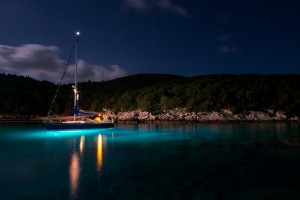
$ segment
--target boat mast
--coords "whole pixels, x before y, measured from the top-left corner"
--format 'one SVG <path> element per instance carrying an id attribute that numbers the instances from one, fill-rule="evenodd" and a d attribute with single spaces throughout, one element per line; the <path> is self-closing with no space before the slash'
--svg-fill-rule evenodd
<path id="1" fill-rule="evenodd" d="M 80 32 L 77 31 L 76 34 L 76 45 L 75 49 L 76 47 L 75 63 L 75 84 L 73 88 L 74 88 L 74 121 L 76 121 L 76 115 L 78 115 L 78 96 L 77 79 L 77 71 L 78 65 L 77 67 L 78 55 L 78 44 Z"/>

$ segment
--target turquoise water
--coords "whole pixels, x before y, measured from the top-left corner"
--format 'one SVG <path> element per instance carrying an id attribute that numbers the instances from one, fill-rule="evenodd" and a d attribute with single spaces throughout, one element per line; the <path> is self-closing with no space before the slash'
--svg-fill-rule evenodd
<path id="1" fill-rule="evenodd" d="M 0 199 L 90 199 L 198 199 L 202 200 L 241 199 L 300 199 L 300 146 L 298 146 L 300 139 L 300 125 L 296 123 L 273 123 L 182 125 L 120 125 L 115 128 L 106 130 L 48 132 L 38 123 L 0 123 Z"/>

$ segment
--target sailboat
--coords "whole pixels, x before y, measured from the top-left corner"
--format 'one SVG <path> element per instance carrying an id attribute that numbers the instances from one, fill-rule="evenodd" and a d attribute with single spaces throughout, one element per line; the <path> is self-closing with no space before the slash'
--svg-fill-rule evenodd
<path id="1" fill-rule="evenodd" d="M 95 118 L 94 119 L 86 117 L 79 117 L 79 114 L 84 112 L 80 110 L 79 110 L 78 106 L 79 96 L 77 81 L 77 71 L 78 49 L 78 42 L 80 33 L 78 31 L 76 34 L 76 43 L 75 48 L 76 52 L 75 63 L 75 84 L 72 86 L 74 94 L 74 113 L 73 120 L 61 121 L 56 121 L 49 119 L 49 114 L 52 110 L 49 111 L 47 119 L 44 120 L 44 124 L 47 130 L 70 130 L 91 129 L 95 129 L 110 128 L 114 127 L 114 123 L 112 119 L 107 118 L 107 117 L 100 114 Z M 87 113 L 94 114 L 96 113 L 95 112 L 89 112 Z"/>

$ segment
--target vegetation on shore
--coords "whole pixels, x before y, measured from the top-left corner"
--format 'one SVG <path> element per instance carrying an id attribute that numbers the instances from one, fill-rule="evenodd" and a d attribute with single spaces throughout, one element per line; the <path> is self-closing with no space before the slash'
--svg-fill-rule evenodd
<path id="1" fill-rule="evenodd" d="M 300 75 L 257 75 L 253 74 L 237 75 L 226 74 L 189 77 L 161 74 L 139 74 L 102 82 L 85 82 L 79 84 L 80 96 L 80 107 L 85 110 L 102 111 L 104 108 L 113 110 L 114 112 L 123 111 L 129 111 L 138 109 L 156 114 L 174 108 L 185 108 L 190 112 L 201 112 L 218 111 L 225 108 L 229 109 L 235 113 L 252 110 L 259 111 L 268 109 L 277 110 L 285 112 L 289 115 L 300 115 Z M 51 102 L 57 88 L 56 84 L 45 81 L 38 81 L 28 77 L 14 75 L 0 74 L 0 114 L 16 114 L 24 116 L 31 116 L 35 115 L 46 116 Z M 53 107 L 53 111 L 57 114 L 71 114 L 73 105 L 73 94 L 71 88 L 71 84 L 65 84 L 61 88 L 57 99 Z"/>

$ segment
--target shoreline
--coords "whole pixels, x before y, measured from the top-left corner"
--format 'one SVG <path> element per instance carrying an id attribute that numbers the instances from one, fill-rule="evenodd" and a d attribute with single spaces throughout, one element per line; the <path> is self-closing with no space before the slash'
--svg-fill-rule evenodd
<path id="1" fill-rule="evenodd" d="M 180 109 L 176 108 L 178 109 L 168 110 L 163 112 L 159 114 L 153 114 L 150 112 L 138 110 L 131 111 L 125 112 L 120 112 L 115 114 L 108 110 L 106 110 L 105 114 L 122 123 L 177 123 L 181 124 L 196 123 L 236 123 L 251 122 L 249 123 L 258 122 L 300 122 L 300 118 L 297 116 L 287 116 L 284 112 L 271 110 L 261 111 L 246 111 L 239 113 L 234 113 L 228 109 L 224 109 L 220 111 L 202 112 L 187 112 L 186 109 Z"/>
<path id="2" fill-rule="evenodd" d="M 208 112 L 188 112 L 184 109 L 172 109 L 159 114 L 153 114 L 150 112 L 138 110 L 123 112 L 114 113 L 109 110 L 104 110 L 103 114 L 114 119 L 116 124 L 184 124 L 217 124 L 240 123 L 254 123 L 275 122 L 286 123 L 291 122 L 300 123 L 300 117 L 296 116 L 287 116 L 284 112 L 278 111 L 269 110 L 265 111 L 245 111 L 241 113 L 234 113 L 227 109 L 222 110 L 217 112 L 216 111 Z M 38 116 L 4 115 L 0 115 L 0 122 L 42 122 L 46 117 L 42 116 Z M 52 118 L 55 121 L 61 120 L 63 121 L 68 120 L 72 120 L 74 116 L 61 116 Z M 80 116 L 77 118 L 84 117 L 85 116 Z"/>

